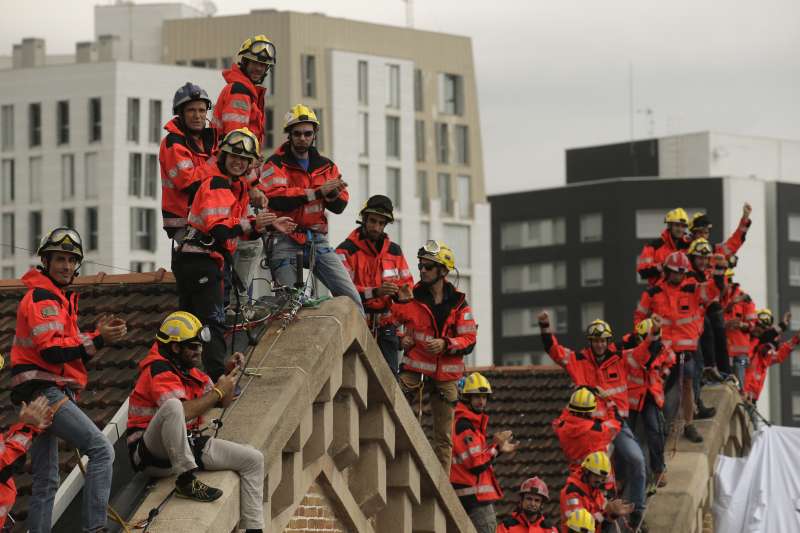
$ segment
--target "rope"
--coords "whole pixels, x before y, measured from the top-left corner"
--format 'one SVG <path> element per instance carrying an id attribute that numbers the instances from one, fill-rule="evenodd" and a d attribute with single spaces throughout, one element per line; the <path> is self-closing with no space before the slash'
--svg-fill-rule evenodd
<path id="1" fill-rule="evenodd" d="M 132 533 L 134 526 L 129 523 L 109 504 L 107 506 L 107 513 L 112 520 L 120 525 L 125 533 Z M 74 453 L 77 460 L 77 464 L 82 475 L 85 479 L 86 475 L 85 467 L 83 464 L 80 451 L 75 447 Z"/>

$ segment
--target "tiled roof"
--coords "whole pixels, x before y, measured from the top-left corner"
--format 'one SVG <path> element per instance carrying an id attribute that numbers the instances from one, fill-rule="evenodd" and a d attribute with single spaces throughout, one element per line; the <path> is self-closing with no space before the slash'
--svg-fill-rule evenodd
<path id="1" fill-rule="evenodd" d="M 513 456 L 500 455 L 493 466 L 504 493 L 504 499 L 494 505 L 499 520 L 510 514 L 518 500 L 517 489 L 527 477 L 538 476 L 547 483 L 552 501 L 546 506 L 546 514 L 554 521 L 559 515 L 559 493 L 567 477 L 567 465 L 551 426 L 552 420 L 558 416 L 568 401 L 572 390 L 572 384 L 567 374 L 557 366 L 516 366 L 512 367 L 489 367 L 469 369 L 469 372 L 478 370 L 491 382 L 493 393 L 488 402 L 486 411 L 489 416 L 489 434 L 510 429 L 521 446 Z M 423 421 L 426 432 L 430 436 L 430 417 L 426 415 Z"/>
<path id="2" fill-rule="evenodd" d="M 156 330 L 165 315 L 177 308 L 177 295 L 173 275 L 162 270 L 154 273 L 115 275 L 102 274 L 77 278 L 75 288 L 81 295 L 79 305 L 80 310 L 79 325 L 82 330 L 92 329 L 97 318 L 104 313 L 113 313 L 128 321 L 128 336 L 115 347 L 106 347 L 99 351 L 89 365 L 89 381 L 87 389 L 80 395 L 79 404 L 92 420 L 102 429 L 126 399 L 137 377 L 137 364 L 149 350 Z M 15 330 L 17 305 L 26 290 L 18 280 L 1 280 L 0 285 L 0 351 L 6 359 L 6 369 L 0 375 L 0 429 L 4 431 L 16 420 L 18 409 L 10 402 L 10 349 Z M 19 493 L 13 514 L 18 520 L 17 530 L 24 531 L 21 521 L 26 518 L 31 487 L 30 466 L 28 461 L 25 474 L 14 476 Z M 60 457 L 62 479 L 75 465 L 74 452 L 65 448 L 62 443 Z"/>

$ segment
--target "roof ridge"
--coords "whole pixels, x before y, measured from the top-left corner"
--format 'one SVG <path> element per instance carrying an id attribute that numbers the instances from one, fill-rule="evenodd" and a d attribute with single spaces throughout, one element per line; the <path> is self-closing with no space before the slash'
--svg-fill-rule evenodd
<path id="1" fill-rule="evenodd" d="M 99 285 L 112 285 L 155 284 L 170 284 L 175 283 L 175 278 L 173 273 L 163 268 L 157 270 L 152 272 L 118 274 L 110 275 L 102 271 L 93 275 L 76 277 L 72 285 L 76 286 Z M 6 280 L 0 279 L 0 290 L 5 290 L 24 289 L 25 286 L 20 279 Z"/>
<path id="2" fill-rule="evenodd" d="M 545 371 L 554 372 L 563 372 L 562 368 L 554 364 L 547 365 L 543 364 L 537 365 L 508 365 L 510 366 L 497 365 L 479 366 L 467 368 L 467 372 L 496 372 L 505 373 L 528 372 L 532 371 L 541 372 Z"/>

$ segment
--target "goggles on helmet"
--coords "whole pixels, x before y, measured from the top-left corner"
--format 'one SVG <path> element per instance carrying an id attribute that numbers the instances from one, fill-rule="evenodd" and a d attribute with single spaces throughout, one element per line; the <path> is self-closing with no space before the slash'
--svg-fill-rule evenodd
<path id="1" fill-rule="evenodd" d="M 255 41 L 246 52 L 252 54 L 259 61 L 265 63 L 275 63 L 276 51 L 275 47 L 272 43 L 263 41 Z"/>

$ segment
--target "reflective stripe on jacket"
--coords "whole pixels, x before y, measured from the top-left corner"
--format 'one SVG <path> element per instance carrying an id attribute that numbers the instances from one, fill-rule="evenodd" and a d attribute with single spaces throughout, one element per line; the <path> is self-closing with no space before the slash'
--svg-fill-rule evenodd
<path id="1" fill-rule="evenodd" d="M 762 391 L 767 375 L 770 366 L 783 363 L 798 343 L 798 337 L 795 336 L 783 343 L 776 350 L 776 344 L 770 343 L 759 343 L 759 341 L 754 339 L 754 343 L 750 358 L 749 366 L 746 369 L 745 375 L 744 392 L 755 400 L 758 400 Z"/>
<path id="2" fill-rule="evenodd" d="M 459 402 L 455 409 L 452 429 L 453 455 L 450 472 L 450 481 L 456 493 L 467 508 L 478 502 L 491 502 L 501 499 L 503 494 L 495 475 L 492 463 L 499 453 L 496 445 L 489 443 L 487 435 L 488 415 L 473 412 L 465 403 Z"/>
<path id="3" fill-rule="evenodd" d="M 673 239 L 669 229 L 664 229 L 660 237 L 646 244 L 637 259 L 636 269 L 642 279 L 647 279 L 651 286 L 661 277 L 663 263 L 668 255 L 675 251 L 682 250 L 687 250 L 690 244 L 688 237 L 681 239 L 676 243 Z"/>
<path id="4" fill-rule="evenodd" d="M 557 527 L 551 527 L 546 519 L 544 515 L 540 515 L 535 520 L 529 521 L 525 513 L 515 510 L 510 516 L 497 525 L 496 533 L 558 533 Z"/>
<path id="5" fill-rule="evenodd" d="M 33 440 L 41 431 L 36 427 L 21 423 L 14 423 L 5 433 L 0 435 L 0 528 L 4 525 L 8 514 L 15 502 L 17 492 L 13 476 L 17 467 L 24 469 L 26 454 Z"/>
<path id="6" fill-rule="evenodd" d="M 559 441 L 562 450 L 570 467 L 579 466 L 582 460 L 591 453 L 598 451 L 608 452 L 609 445 L 621 428 L 621 424 L 615 417 L 608 417 L 604 419 L 593 417 L 585 417 L 571 412 L 568 408 L 564 408 L 560 416 L 552 421 L 553 430 Z"/>
<path id="7" fill-rule="evenodd" d="M 595 532 L 600 533 L 603 523 L 606 518 L 604 511 L 606 504 L 606 499 L 602 488 L 593 488 L 583 481 L 580 474 L 571 473 L 568 477 L 565 484 L 560 493 L 560 505 L 562 525 L 562 530 L 567 532 L 566 525 L 567 515 L 571 512 L 583 508 L 595 517 L 596 524 Z"/>
<path id="8" fill-rule="evenodd" d="M 256 86 L 244 73 L 237 63 L 221 73 L 227 84 L 220 93 L 213 110 L 212 123 L 217 132 L 218 139 L 222 140 L 226 134 L 233 130 L 247 127 L 256 137 L 263 148 L 264 142 L 264 110 L 266 89 L 260 85 Z"/>

